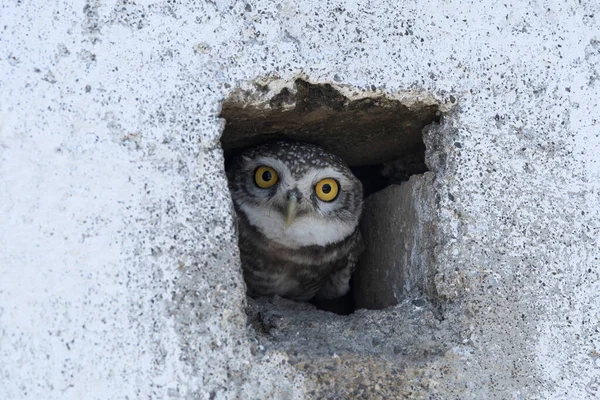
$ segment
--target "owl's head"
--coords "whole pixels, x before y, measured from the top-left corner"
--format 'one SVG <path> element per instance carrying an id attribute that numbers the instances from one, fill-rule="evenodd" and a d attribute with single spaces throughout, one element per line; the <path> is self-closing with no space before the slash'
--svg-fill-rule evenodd
<path id="1" fill-rule="evenodd" d="M 314 145 L 303 143 L 283 141 L 275 141 L 247 150 L 233 160 L 227 172 L 231 193 L 238 214 L 242 214 L 258 231 L 269 239 L 288 247 L 295 248 L 314 245 L 323 246 L 343 240 L 357 228 L 363 204 L 363 195 L 362 184 L 352 173 L 347 165 L 338 157 Z"/>

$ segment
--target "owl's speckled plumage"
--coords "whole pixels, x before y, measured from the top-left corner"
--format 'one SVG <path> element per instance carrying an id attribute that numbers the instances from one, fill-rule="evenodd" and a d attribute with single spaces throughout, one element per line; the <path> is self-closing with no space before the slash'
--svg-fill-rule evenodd
<path id="1" fill-rule="evenodd" d="M 314 297 L 328 299 L 343 296 L 349 289 L 349 280 L 363 247 L 362 240 L 358 225 L 363 203 L 362 185 L 341 159 L 317 146 L 299 142 L 277 141 L 261 145 L 245 151 L 233 160 L 227 171 L 230 189 L 238 218 L 239 245 L 244 276 L 250 295 L 275 295 L 305 301 Z M 335 179 L 340 189 L 336 198 L 328 202 L 320 200 L 315 192 L 315 184 L 325 178 Z M 255 184 L 255 172 L 260 165 L 275 169 L 279 180 L 274 186 L 264 189 Z M 297 198 L 297 211 L 291 224 L 286 225 L 286 209 L 291 197 Z"/>

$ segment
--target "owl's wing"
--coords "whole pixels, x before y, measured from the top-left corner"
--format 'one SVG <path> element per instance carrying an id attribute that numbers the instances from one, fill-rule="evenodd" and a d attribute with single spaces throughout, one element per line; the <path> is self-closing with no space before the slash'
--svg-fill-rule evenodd
<path id="1" fill-rule="evenodd" d="M 360 232 L 356 237 L 355 242 L 347 256 L 339 260 L 339 267 L 335 268 L 323 285 L 316 294 L 315 298 L 321 300 L 335 299 L 343 296 L 349 291 L 350 287 L 349 283 L 351 276 L 355 269 L 360 256 L 364 249 L 364 245 Z"/>

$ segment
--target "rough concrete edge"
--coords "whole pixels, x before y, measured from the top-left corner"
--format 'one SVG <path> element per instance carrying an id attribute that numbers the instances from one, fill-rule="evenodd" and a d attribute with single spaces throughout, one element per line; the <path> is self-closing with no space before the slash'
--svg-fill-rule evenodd
<path id="1" fill-rule="evenodd" d="M 413 271 L 418 271 L 419 284 L 415 286 L 423 294 L 436 305 L 439 302 L 436 288 L 433 282 L 434 277 L 437 273 L 435 251 L 435 247 L 440 240 L 438 236 L 439 232 L 435 223 L 437 214 L 437 210 L 435 206 L 435 172 L 428 171 L 421 175 L 411 177 L 413 194 L 412 194 L 411 205 L 413 216 L 417 222 L 413 227 L 413 231 L 412 244 L 410 252 L 410 259 L 409 280 L 414 277 Z"/>
<path id="2" fill-rule="evenodd" d="M 305 74 L 300 74 L 284 79 L 274 75 L 259 77 L 254 80 L 240 82 L 237 87 L 233 88 L 228 96 L 223 100 L 222 104 L 230 104 L 245 108 L 250 107 L 262 110 L 271 109 L 269 101 L 284 89 L 288 89 L 293 94 L 297 93 L 295 81 L 301 79 L 315 85 L 328 84 L 351 101 L 355 101 L 370 98 L 382 98 L 398 101 L 410 110 L 417 107 L 430 106 L 437 106 L 440 112 L 446 113 L 454 108 L 454 104 L 448 104 L 437 96 L 422 89 L 409 89 L 395 92 L 391 92 L 375 88 L 362 88 L 349 84 L 321 81 L 315 81 Z M 287 104 L 283 109 L 293 109 L 295 104 Z"/>
<path id="3" fill-rule="evenodd" d="M 441 311 L 445 305 L 460 299 L 465 289 L 465 283 L 461 276 L 445 270 L 441 264 L 442 254 L 446 251 L 448 232 L 443 231 L 444 223 L 449 217 L 443 198 L 447 197 L 449 181 L 456 170 L 455 154 L 451 150 L 457 136 L 460 112 L 460 105 L 456 105 L 442 114 L 439 122 L 426 126 L 423 130 L 423 139 L 426 146 L 425 162 L 430 172 L 426 173 L 431 185 L 426 185 L 422 179 L 417 195 L 421 201 L 415 201 L 415 210 L 421 221 L 436 221 L 432 226 L 431 240 L 420 244 L 430 249 L 427 253 L 429 257 L 423 261 L 430 264 L 429 270 L 430 274 L 426 277 L 427 285 L 424 289 L 431 300 Z"/>

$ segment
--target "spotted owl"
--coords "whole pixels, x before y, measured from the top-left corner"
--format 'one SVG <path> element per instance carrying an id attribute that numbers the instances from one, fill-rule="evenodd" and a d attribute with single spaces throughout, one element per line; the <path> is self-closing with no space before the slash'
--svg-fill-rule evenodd
<path id="1" fill-rule="evenodd" d="M 227 170 L 229 184 L 238 220 L 239 247 L 243 271 L 249 296 L 265 296 L 276 295 L 300 301 L 307 301 L 313 298 L 325 300 L 340 297 L 348 292 L 350 278 L 360 254 L 364 248 L 359 228 L 359 221 L 363 205 L 363 191 L 361 182 L 354 176 L 343 160 L 315 145 L 286 141 L 275 141 L 252 148 L 233 159 Z"/>

